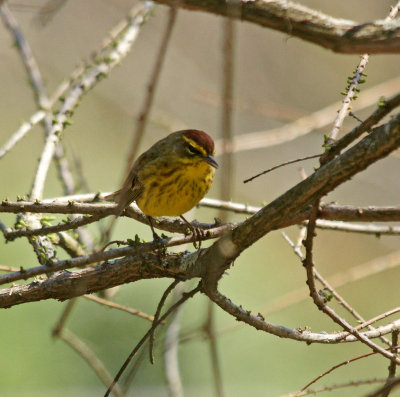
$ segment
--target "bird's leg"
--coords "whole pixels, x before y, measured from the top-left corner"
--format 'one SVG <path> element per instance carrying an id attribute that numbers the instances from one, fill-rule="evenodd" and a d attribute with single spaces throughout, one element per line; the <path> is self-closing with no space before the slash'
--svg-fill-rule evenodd
<path id="1" fill-rule="evenodd" d="M 150 216 L 147 216 L 148 221 L 153 235 L 153 240 L 157 242 L 160 242 L 162 240 L 159 235 L 155 232 L 152 221 L 154 219 Z"/>
<path id="2" fill-rule="evenodd" d="M 155 232 L 152 222 L 153 218 L 151 216 L 147 216 L 148 221 L 151 229 L 152 230 L 153 238 L 154 242 L 156 242 L 158 246 L 157 253 L 158 251 L 158 258 L 161 265 L 161 260 L 164 255 L 165 257 L 166 250 L 162 242 L 162 238 Z"/>
<path id="3" fill-rule="evenodd" d="M 201 247 L 201 238 L 204 237 L 204 231 L 199 228 L 194 227 L 194 226 L 183 217 L 183 215 L 180 215 L 180 218 L 187 224 L 190 229 L 192 233 L 195 238 L 195 240 L 193 243 L 193 244 L 196 249 L 200 249 Z M 198 245 L 197 247 L 196 241 L 198 238 Z"/>

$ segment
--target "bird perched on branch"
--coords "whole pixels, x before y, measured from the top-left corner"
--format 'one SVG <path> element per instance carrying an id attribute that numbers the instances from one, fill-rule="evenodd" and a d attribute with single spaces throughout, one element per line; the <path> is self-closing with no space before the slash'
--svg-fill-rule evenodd
<path id="1" fill-rule="evenodd" d="M 134 201 L 147 217 L 155 240 L 160 239 L 153 227 L 152 218 L 160 216 L 180 216 L 195 235 L 195 229 L 182 215 L 197 205 L 211 187 L 216 169 L 218 165 L 214 158 L 214 142 L 208 134 L 199 130 L 190 129 L 175 132 L 160 140 L 137 158 L 122 189 L 107 196 L 106 199 L 117 201 L 116 216 L 120 215 L 127 206 Z"/>

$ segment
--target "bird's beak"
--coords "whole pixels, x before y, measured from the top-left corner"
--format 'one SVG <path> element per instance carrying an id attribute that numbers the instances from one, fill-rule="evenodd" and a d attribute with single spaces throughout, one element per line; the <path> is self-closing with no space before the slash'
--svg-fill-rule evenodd
<path id="1" fill-rule="evenodd" d="M 213 156 L 210 155 L 208 156 L 203 157 L 203 160 L 210 165 L 215 168 L 218 169 L 219 165 L 218 164 L 215 160 Z"/>

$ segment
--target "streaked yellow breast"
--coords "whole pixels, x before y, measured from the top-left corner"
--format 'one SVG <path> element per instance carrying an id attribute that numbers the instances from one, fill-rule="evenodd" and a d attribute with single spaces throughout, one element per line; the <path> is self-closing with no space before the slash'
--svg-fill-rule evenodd
<path id="1" fill-rule="evenodd" d="M 137 205 L 146 215 L 154 217 L 163 216 L 178 216 L 185 213 L 194 207 L 205 195 L 211 187 L 214 177 L 215 169 L 203 161 L 199 161 L 194 164 L 181 165 L 174 170 L 166 170 L 162 173 L 158 173 L 157 177 L 147 178 L 149 183 L 144 183 L 144 190 L 140 197 L 136 200 Z"/>

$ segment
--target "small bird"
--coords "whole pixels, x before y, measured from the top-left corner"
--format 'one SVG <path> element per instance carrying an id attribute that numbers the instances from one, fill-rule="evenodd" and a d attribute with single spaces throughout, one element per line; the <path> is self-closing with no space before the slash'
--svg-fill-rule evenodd
<path id="1" fill-rule="evenodd" d="M 152 221 L 152 217 L 165 216 L 180 216 L 195 235 L 195 229 L 182 215 L 199 203 L 211 187 L 218 164 L 214 158 L 214 141 L 208 134 L 199 130 L 189 129 L 175 132 L 160 140 L 139 156 L 135 162 L 122 189 L 105 197 L 118 202 L 116 216 L 120 215 L 127 206 L 134 201 L 147 217 L 155 240 L 159 240 L 159 236 L 155 232 Z"/>

